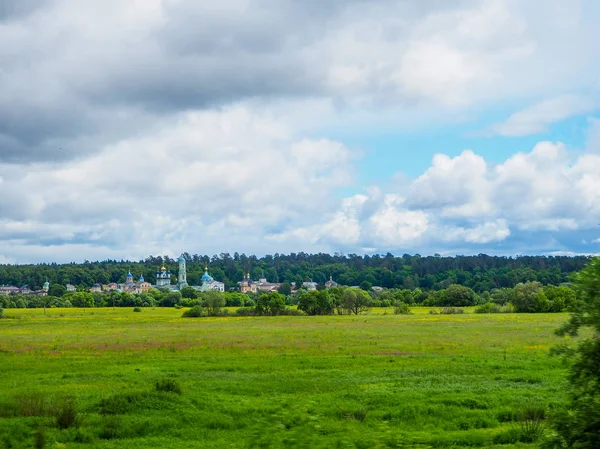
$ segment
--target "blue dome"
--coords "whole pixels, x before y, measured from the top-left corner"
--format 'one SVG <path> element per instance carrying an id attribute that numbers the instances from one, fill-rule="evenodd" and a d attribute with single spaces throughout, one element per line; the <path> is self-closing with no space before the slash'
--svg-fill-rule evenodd
<path id="1" fill-rule="evenodd" d="M 207 271 L 205 271 L 205 274 L 201 277 L 201 281 L 213 281 L 214 279 L 209 275 Z"/>
<path id="2" fill-rule="evenodd" d="M 128 272 L 127 277 L 132 277 L 132 276 L 131 272 Z"/>
<path id="3" fill-rule="evenodd" d="M 144 276 L 142 275 L 140 275 L 140 282 L 143 282 L 144 280 Z"/>
<path id="4" fill-rule="evenodd" d="M 182 256 L 184 255 L 181 255 L 178 260 L 180 262 L 184 262 L 185 260 L 186 259 Z"/>

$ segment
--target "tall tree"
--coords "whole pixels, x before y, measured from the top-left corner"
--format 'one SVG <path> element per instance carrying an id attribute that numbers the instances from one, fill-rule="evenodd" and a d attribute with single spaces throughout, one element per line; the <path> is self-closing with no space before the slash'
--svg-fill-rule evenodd
<path id="1" fill-rule="evenodd" d="M 600 258 L 596 258 L 577 276 L 576 287 L 581 303 L 577 311 L 573 313 L 570 319 L 557 333 L 561 335 L 577 336 L 582 330 L 589 330 L 589 336 L 581 341 L 575 349 L 567 352 L 571 362 L 569 376 L 570 400 L 568 408 L 555 417 L 554 424 L 557 435 L 548 443 L 547 447 L 562 448 L 594 449 L 599 447 L 600 437 Z"/>

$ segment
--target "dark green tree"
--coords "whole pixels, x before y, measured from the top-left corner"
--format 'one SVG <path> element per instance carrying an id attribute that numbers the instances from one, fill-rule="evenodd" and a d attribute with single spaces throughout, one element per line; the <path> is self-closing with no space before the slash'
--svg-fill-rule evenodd
<path id="1" fill-rule="evenodd" d="M 341 300 L 341 308 L 346 311 L 346 313 L 359 315 L 358 314 L 366 311 L 370 308 L 372 304 L 372 300 L 369 294 L 364 291 L 360 289 L 352 288 L 347 288 L 342 295 Z"/>
<path id="2" fill-rule="evenodd" d="M 304 292 L 300 297 L 298 303 L 298 309 L 303 311 L 309 315 L 329 315 L 333 313 L 333 303 L 327 290 L 323 290 L 319 291 L 312 291 Z"/>
<path id="3" fill-rule="evenodd" d="M 512 302 L 516 312 L 523 313 L 538 313 L 547 312 L 549 308 L 549 302 L 543 291 L 541 283 L 537 282 L 526 282 L 515 285 Z"/>
<path id="4" fill-rule="evenodd" d="M 373 286 L 372 283 L 367 280 L 365 280 L 360 283 L 360 288 L 364 291 L 370 292 L 371 291 Z"/>
<path id="5" fill-rule="evenodd" d="M 277 315 L 281 313 L 285 308 L 285 297 L 279 293 L 275 292 L 269 292 L 267 293 L 263 293 L 257 298 L 256 303 L 255 310 L 258 315 Z"/>
<path id="6" fill-rule="evenodd" d="M 458 307 L 471 306 L 475 304 L 475 294 L 473 290 L 464 286 L 456 284 L 452 284 L 441 293 L 440 301 L 442 302 L 439 305 L 447 307 Z"/>
<path id="7" fill-rule="evenodd" d="M 291 294 L 291 285 L 289 282 L 285 282 L 281 284 L 278 290 L 279 293 L 285 296 L 287 296 Z"/>
<path id="8" fill-rule="evenodd" d="M 559 286 L 549 285 L 544 288 L 544 293 L 549 302 L 549 311 L 551 312 L 574 311 L 577 306 L 577 300 L 575 292 L 572 288 L 565 286 Z"/>
<path id="9" fill-rule="evenodd" d="M 73 306 L 76 307 L 83 308 L 85 314 L 86 308 L 90 307 L 94 307 L 94 300 L 92 294 L 88 292 L 76 292 L 69 298 Z"/>
<path id="10" fill-rule="evenodd" d="M 51 284 L 48 291 L 48 295 L 51 296 L 58 297 L 62 297 L 66 292 L 66 287 L 60 284 Z"/>
<path id="11" fill-rule="evenodd" d="M 193 288 L 189 286 L 183 286 L 180 291 L 182 298 L 192 299 L 196 299 L 198 296 L 198 292 Z"/>
<path id="12" fill-rule="evenodd" d="M 161 300 L 161 306 L 166 307 L 172 307 L 175 305 L 180 303 L 182 297 L 180 293 L 176 291 L 175 292 L 171 292 L 166 294 Z"/>
<path id="13" fill-rule="evenodd" d="M 225 294 L 217 291 L 211 290 L 201 294 L 202 305 L 206 309 L 208 316 L 217 316 L 220 314 L 222 307 L 224 307 L 226 303 Z"/>
<path id="14" fill-rule="evenodd" d="M 570 401 L 567 409 L 555 416 L 553 424 L 557 434 L 546 444 L 550 448 L 597 449 L 600 441 L 600 258 L 594 258 L 586 268 L 577 275 L 576 290 L 581 303 L 568 322 L 556 332 L 560 335 L 578 336 L 581 330 L 589 331 L 587 338 L 583 339 L 574 350 L 564 349 L 570 361 L 569 382 L 569 397 Z"/>

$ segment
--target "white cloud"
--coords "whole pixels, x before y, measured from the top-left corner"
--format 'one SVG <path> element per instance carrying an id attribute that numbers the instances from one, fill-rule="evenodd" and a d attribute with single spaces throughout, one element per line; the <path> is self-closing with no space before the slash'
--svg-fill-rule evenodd
<path id="1" fill-rule="evenodd" d="M 415 211 L 407 210 L 403 207 L 404 199 L 395 195 L 390 194 L 385 196 L 382 206 L 369 218 L 366 226 L 368 234 L 365 238 L 374 242 L 380 247 L 400 247 L 410 243 L 412 244 L 426 232 L 429 224 L 427 214 L 422 211 Z"/>
<path id="2" fill-rule="evenodd" d="M 478 244 L 501 241 L 510 236 L 510 230 L 506 220 L 502 219 L 498 219 L 493 221 L 483 223 L 470 228 L 460 227 L 449 227 L 440 229 L 440 240 L 444 241 L 453 242 L 459 241 Z"/>
<path id="3" fill-rule="evenodd" d="M 591 132 L 586 156 L 572 157 L 560 144 L 540 143 L 532 152 L 515 154 L 496 166 L 470 150 L 455 157 L 439 154 L 420 176 L 357 194 L 353 173 L 361 170 L 356 154 L 331 135 L 375 136 L 378 130 L 430 129 L 463 121 L 488 108 L 550 99 L 522 110 L 494 127 L 500 135 L 522 135 L 537 132 L 571 115 L 589 112 L 598 87 L 599 61 L 593 43 L 599 40 L 598 7 L 593 1 L 537 0 L 471 0 L 300 2 L 281 0 L 275 8 L 240 0 L 213 2 L 143 0 L 117 1 L 46 0 L 3 16 L 0 34 L 0 126 L 0 238 L 4 260 L 38 260 L 101 257 L 142 257 L 150 253 L 176 253 L 184 246 L 198 252 L 392 249 L 465 244 L 482 245 L 508 241 L 521 231 L 558 232 L 583 229 L 598 219 L 600 182 L 597 137 Z M 340 199 L 339 187 L 345 187 L 348 198 Z"/>
<path id="4" fill-rule="evenodd" d="M 372 247 L 382 252 L 392 249 L 457 247 L 462 244 L 480 245 L 503 242 L 511 238 L 514 233 L 550 232 L 555 233 L 593 229 L 600 220 L 600 156 L 593 154 L 569 155 L 561 143 L 541 142 L 528 153 L 517 153 L 498 165 L 489 164 L 481 157 L 468 150 L 453 158 L 440 154 L 435 156 L 431 167 L 411 183 L 407 198 L 391 193 L 385 194 L 376 188 L 370 190 L 356 202 L 349 201 L 338 211 L 333 212 L 319 225 L 311 225 L 309 229 L 287 231 L 278 235 L 279 241 L 285 241 L 287 235 L 311 234 L 314 243 L 335 242 L 336 230 L 344 228 L 334 224 L 352 221 L 352 239 L 345 240 L 346 248 Z M 560 244 L 552 238 L 553 245 Z"/>
<path id="5" fill-rule="evenodd" d="M 426 208 L 441 209 L 443 215 L 451 217 L 461 217 L 482 216 L 489 212 L 493 207 L 489 200 L 489 185 L 486 179 L 488 167 L 484 159 L 467 149 L 460 155 L 454 158 L 441 154 L 434 155 L 432 167 L 428 168 L 425 173 L 417 178 L 410 187 L 409 204 L 414 205 L 418 208 Z"/>
<path id="6" fill-rule="evenodd" d="M 574 95 L 566 95 L 549 99 L 536 104 L 529 107 L 512 115 L 502 123 L 498 123 L 490 127 L 490 131 L 494 134 L 505 136 L 523 136 L 535 134 L 547 131 L 549 125 L 566 119 L 575 116 L 592 112 L 598 107 L 599 102 L 589 97 Z"/>
<path id="7" fill-rule="evenodd" d="M 81 242 L 143 255 L 167 250 L 178 251 L 182 245 L 194 246 L 196 251 L 211 248 L 212 252 L 224 246 L 234 249 L 234 244 L 255 245 L 258 252 L 262 236 L 271 228 L 276 228 L 291 220 L 299 222 L 327 211 L 332 203 L 332 190 L 349 184 L 351 152 L 338 142 L 322 139 L 296 139 L 285 121 L 270 115 L 268 111 L 257 111 L 240 105 L 218 111 L 188 112 L 147 136 L 124 140 L 84 159 L 58 165 L 40 164 L 29 168 L 26 177 L 11 176 L 16 167 L 8 165 L 1 166 L 3 192 L 17 191 L 18 203 L 30 204 L 26 218 L 22 219 L 7 196 L 0 199 L 5 218 L 0 224 L 0 239 L 18 239 L 23 245 L 37 245 L 40 239 L 48 245 Z M 351 237 L 352 231 L 350 222 L 346 233 Z"/>

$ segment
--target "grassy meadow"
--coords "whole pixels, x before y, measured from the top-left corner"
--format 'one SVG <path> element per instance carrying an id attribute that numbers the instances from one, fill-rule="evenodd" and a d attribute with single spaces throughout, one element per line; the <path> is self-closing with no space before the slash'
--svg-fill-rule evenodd
<path id="1" fill-rule="evenodd" d="M 532 407 L 550 409 L 565 399 L 564 368 L 559 359 L 548 356 L 549 348 L 561 341 L 552 332 L 568 318 L 565 314 L 430 315 L 427 309 L 414 308 L 412 315 L 394 315 L 390 308 L 360 316 L 181 318 L 182 310 L 158 308 L 135 313 L 129 309 L 50 309 L 46 317 L 41 309 L 8 309 L 0 323 L 0 448 L 99 448 L 265 448 L 536 447 L 536 443 L 516 442 L 510 436 L 520 427 L 519 412 Z M 56 416 L 77 412 L 74 424 L 60 430 L 56 423 Z"/>

